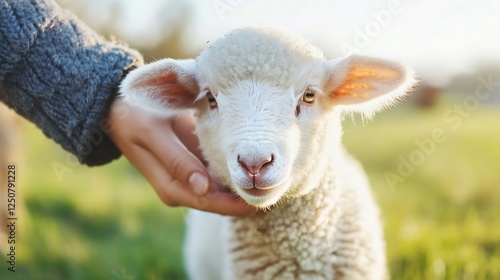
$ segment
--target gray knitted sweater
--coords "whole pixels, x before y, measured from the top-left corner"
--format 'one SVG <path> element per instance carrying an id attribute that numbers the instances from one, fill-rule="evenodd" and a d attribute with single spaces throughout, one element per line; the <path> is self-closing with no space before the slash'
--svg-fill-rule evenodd
<path id="1" fill-rule="evenodd" d="M 142 58 L 137 52 L 115 42 L 106 41 L 80 21 L 75 16 L 59 7 L 53 0 L 0 0 L 0 100 L 42 129 L 45 134 L 56 141 L 65 149 L 78 157 L 81 162 L 91 166 L 106 163 L 120 156 L 120 152 L 102 130 L 109 105 L 126 70 L 133 66 L 142 65 Z"/>

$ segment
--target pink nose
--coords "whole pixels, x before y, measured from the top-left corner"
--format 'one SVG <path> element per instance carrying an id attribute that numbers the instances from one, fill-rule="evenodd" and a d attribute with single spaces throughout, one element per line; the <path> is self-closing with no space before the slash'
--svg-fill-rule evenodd
<path id="1" fill-rule="evenodd" d="M 269 157 L 262 158 L 246 159 L 238 155 L 238 163 L 245 169 L 249 172 L 249 175 L 255 176 L 260 173 L 261 169 L 262 169 L 273 162 L 274 157 L 273 155 L 267 156 Z"/>

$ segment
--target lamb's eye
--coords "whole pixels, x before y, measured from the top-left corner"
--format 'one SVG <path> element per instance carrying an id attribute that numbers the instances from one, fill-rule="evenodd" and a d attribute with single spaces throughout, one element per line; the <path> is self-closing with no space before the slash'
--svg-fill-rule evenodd
<path id="1" fill-rule="evenodd" d="M 315 92 L 313 90 L 309 89 L 307 89 L 304 93 L 302 97 L 302 100 L 306 103 L 313 103 L 315 99 Z"/>
<path id="2" fill-rule="evenodd" d="M 217 102 L 215 98 L 209 90 L 206 95 L 209 105 L 211 109 L 217 108 Z"/>

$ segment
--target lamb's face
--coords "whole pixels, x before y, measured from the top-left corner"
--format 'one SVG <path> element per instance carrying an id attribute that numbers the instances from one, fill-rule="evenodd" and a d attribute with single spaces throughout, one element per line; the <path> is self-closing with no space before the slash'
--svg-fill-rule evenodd
<path id="1" fill-rule="evenodd" d="M 290 189 L 294 181 L 293 171 L 301 149 L 308 150 L 314 143 L 303 143 L 305 139 L 311 141 L 318 139 L 314 137 L 302 137 L 301 121 L 306 121 L 308 113 L 313 110 L 317 93 L 310 89 L 297 90 L 293 87 L 281 88 L 267 83 L 254 80 L 243 80 L 231 87 L 214 92 L 207 87 L 203 89 L 206 100 L 204 108 L 200 110 L 198 118 L 198 132 L 202 148 L 211 168 L 222 181 L 229 186 L 248 203 L 258 207 L 266 207 L 275 203 Z M 307 154 L 304 150 L 302 154 Z"/>
<path id="2" fill-rule="evenodd" d="M 340 127 L 335 108 L 352 109 L 368 114 L 401 97 L 413 83 L 412 77 L 399 65 L 387 61 L 357 56 L 334 60 L 325 61 L 320 51 L 304 41 L 275 28 L 248 28 L 236 31 L 217 41 L 204 51 L 196 60 L 181 60 L 165 59 L 142 67 L 131 72 L 123 82 L 121 89 L 126 101 L 136 104 L 155 114 L 168 117 L 182 109 L 196 109 L 198 118 L 197 131 L 204 154 L 214 174 L 250 204 L 262 208 L 272 205 L 284 197 L 291 198 L 307 193 L 315 185 L 310 181 L 319 180 L 314 172 L 325 164 L 325 154 L 330 154 L 340 147 Z"/>

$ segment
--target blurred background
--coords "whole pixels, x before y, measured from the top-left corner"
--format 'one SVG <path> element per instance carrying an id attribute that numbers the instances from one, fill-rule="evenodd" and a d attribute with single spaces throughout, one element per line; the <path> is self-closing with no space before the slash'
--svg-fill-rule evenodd
<path id="1" fill-rule="evenodd" d="M 72 11 L 93 28 L 108 38 L 116 38 L 141 51 L 146 61 L 167 57 L 180 58 L 194 57 L 212 41 L 234 28 L 254 24 L 276 24 L 295 31 L 323 50 L 328 59 L 356 53 L 401 61 L 415 70 L 421 82 L 411 96 L 394 109 L 378 114 L 373 121 L 365 122 L 357 117 L 345 119 L 344 144 L 364 165 L 383 213 L 389 268 L 393 279 L 500 279 L 500 38 L 497 33 L 500 27 L 500 1 L 412 1 L 408 0 L 344 1 L 184 0 L 59 0 L 59 4 Z M 1 257 L 0 279 L 185 279 L 182 258 L 182 242 L 186 209 L 168 207 L 162 204 L 148 184 L 124 158 L 99 168 L 84 168 L 31 124 L 14 116 L 4 108 L 0 108 L 0 151 L 2 160 L 17 164 L 18 180 L 18 220 L 17 273 L 7 272 L 5 253 Z"/>

